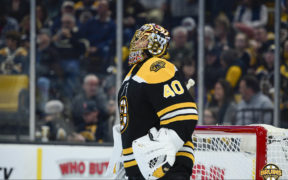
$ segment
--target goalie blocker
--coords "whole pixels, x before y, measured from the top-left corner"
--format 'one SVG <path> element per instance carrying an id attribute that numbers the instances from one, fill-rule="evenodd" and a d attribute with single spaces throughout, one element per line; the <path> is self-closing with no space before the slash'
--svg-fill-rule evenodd
<path id="1" fill-rule="evenodd" d="M 118 103 L 120 115 L 120 126 L 122 145 L 122 159 L 126 174 L 129 179 L 140 179 L 149 178 L 154 179 L 158 178 L 177 179 L 189 179 L 194 164 L 193 145 L 191 137 L 198 120 L 197 108 L 194 100 L 189 93 L 176 67 L 171 63 L 161 57 L 166 53 L 170 37 L 168 31 L 160 26 L 153 24 L 146 24 L 136 31 L 132 42 L 131 40 L 129 63 L 133 65 L 131 69 L 124 79 L 118 94 Z"/>

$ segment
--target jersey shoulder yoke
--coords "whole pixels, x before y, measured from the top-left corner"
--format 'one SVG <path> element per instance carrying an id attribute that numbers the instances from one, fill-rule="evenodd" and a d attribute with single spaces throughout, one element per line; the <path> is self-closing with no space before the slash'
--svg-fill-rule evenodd
<path id="1" fill-rule="evenodd" d="M 133 78 L 136 81 L 142 83 L 140 82 L 144 82 L 150 84 L 155 84 L 164 82 L 174 77 L 176 72 L 176 67 L 171 63 L 164 59 L 154 57 L 149 59 L 142 65 L 142 66 Z"/>

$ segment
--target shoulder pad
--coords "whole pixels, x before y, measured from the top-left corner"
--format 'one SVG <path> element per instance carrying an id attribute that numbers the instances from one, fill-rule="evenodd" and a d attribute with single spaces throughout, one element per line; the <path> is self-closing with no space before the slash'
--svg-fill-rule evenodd
<path id="1" fill-rule="evenodd" d="M 176 70 L 177 70 L 175 66 L 171 63 L 164 59 L 154 57 L 149 59 L 142 65 L 142 66 L 137 73 L 133 78 L 136 81 L 140 83 L 143 82 L 150 84 L 155 84 L 164 82 L 174 77 Z"/>

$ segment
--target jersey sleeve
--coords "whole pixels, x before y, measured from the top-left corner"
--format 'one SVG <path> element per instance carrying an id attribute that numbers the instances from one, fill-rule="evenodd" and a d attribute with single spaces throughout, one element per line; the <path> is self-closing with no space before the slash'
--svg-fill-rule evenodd
<path id="1" fill-rule="evenodd" d="M 145 92 L 147 100 L 151 103 L 153 108 L 159 119 L 159 128 L 163 127 L 175 130 L 181 139 L 185 142 L 190 139 L 198 120 L 198 116 L 196 104 L 191 96 L 184 83 L 179 77 L 178 73 L 174 73 L 176 74 L 170 79 L 164 82 L 153 84 L 145 84 Z"/>

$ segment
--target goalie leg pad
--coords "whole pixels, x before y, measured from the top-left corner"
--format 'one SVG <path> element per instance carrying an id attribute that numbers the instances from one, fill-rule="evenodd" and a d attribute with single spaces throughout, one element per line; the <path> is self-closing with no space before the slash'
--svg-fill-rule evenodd
<path id="1" fill-rule="evenodd" d="M 121 160 L 122 150 L 122 143 L 120 129 L 120 124 L 113 126 L 113 135 L 114 143 L 113 152 L 111 157 L 109 161 L 109 163 L 105 176 L 116 176 L 116 179 L 122 179 L 125 175 L 125 171 L 123 165 L 122 158 Z"/>

